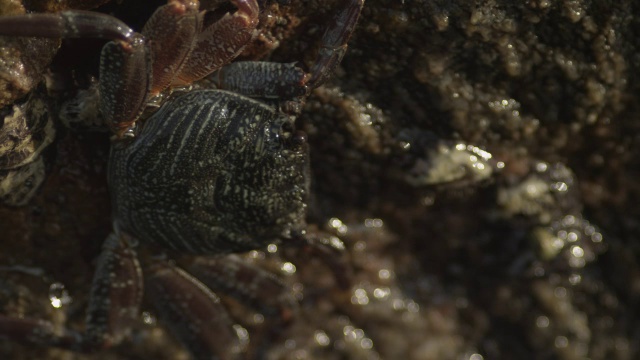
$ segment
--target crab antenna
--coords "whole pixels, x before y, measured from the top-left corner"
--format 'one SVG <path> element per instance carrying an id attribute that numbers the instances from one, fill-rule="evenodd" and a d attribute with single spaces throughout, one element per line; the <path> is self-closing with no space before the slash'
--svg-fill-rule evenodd
<path id="1" fill-rule="evenodd" d="M 51 14 L 36 14 L 5 16 L 0 17 L 0 35 L 57 38 L 101 38 L 113 40 L 121 40 L 127 42 L 131 41 L 134 31 L 121 21 L 109 15 L 87 11 L 75 10 Z"/>

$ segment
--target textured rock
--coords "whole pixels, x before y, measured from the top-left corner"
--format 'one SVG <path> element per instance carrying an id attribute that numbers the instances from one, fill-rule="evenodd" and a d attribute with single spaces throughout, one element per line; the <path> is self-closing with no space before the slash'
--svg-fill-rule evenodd
<path id="1" fill-rule="evenodd" d="M 311 147 L 314 197 L 308 221 L 344 239 L 352 272 L 349 290 L 340 290 L 327 266 L 292 249 L 279 254 L 253 252 L 245 256 L 282 275 L 299 295 L 301 306 L 299 319 L 277 336 L 249 310 L 230 303 L 231 311 L 272 359 L 399 359 L 633 359 L 639 357 L 636 307 L 640 294 L 638 182 L 640 143 L 638 115 L 638 44 L 640 4 L 633 1 L 577 0 L 486 1 L 368 0 L 344 62 L 332 80 L 310 97 L 298 125 L 308 133 Z M 7 312 L 57 319 L 57 323 L 81 324 L 94 260 L 111 224 L 104 179 L 107 135 L 63 131 L 46 159 L 48 176 L 38 196 L 25 208 L 0 208 L 0 261 L 6 274 L 0 284 L 0 303 Z M 313 60 L 313 47 L 336 0 L 311 0 L 282 5 L 272 0 L 263 19 L 264 31 L 245 57 L 270 56 L 275 61 Z M 430 187 L 411 187 L 403 175 L 420 163 L 434 144 L 471 144 L 492 154 L 493 175 L 482 181 L 461 181 Z M 92 359 L 142 358 L 159 353 L 166 358 L 185 356 L 147 316 L 140 324 L 131 343 L 91 356 L 44 349 L 29 349 L 0 341 L 0 353 L 9 358 Z M 61 310 L 51 308 L 47 291 L 53 282 L 63 282 L 74 301 Z M 128 13 L 142 24 L 149 13 Z"/>

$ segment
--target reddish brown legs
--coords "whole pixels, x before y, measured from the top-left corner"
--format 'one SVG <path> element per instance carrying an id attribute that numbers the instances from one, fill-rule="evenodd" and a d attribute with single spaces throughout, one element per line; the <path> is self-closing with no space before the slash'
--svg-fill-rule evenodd
<path id="1" fill-rule="evenodd" d="M 345 6 L 337 15 L 333 17 L 325 32 L 321 41 L 321 47 L 315 62 L 310 71 L 311 77 L 307 85 L 310 89 L 319 87 L 330 77 L 337 66 L 341 61 L 347 49 L 347 44 L 356 26 L 361 11 L 364 4 L 364 0 L 349 0 L 344 2 Z"/>
<path id="2" fill-rule="evenodd" d="M 189 84 L 210 74 L 227 64 L 240 54 L 253 37 L 258 23 L 259 8 L 256 0 L 230 0 L 237 7 L 237 11 L 232 14 L 226 14 L 220 19 L 214 23 L 204 27 L 194 43 L 192 52 L 174 81 L 175 85 Z"/>
<path id="3" fill-rule="evenodd" d="M 251 340 L 251 345 L 247 351 L 247 358 L 260 358 L 260 354 L 267 351 L 265 347 L 278 339 L 284 329 L 294 318 L 297 311 L 297 303 L 289 287 L 278 277 L 259 267 L 249 264 L 236 255 L 215 258 L 203 257 L 198 257 L 184 264 L 186 269 L 200 280 L 208 287 L 217 292 L 228 296 L 250 308 L 259 311 L 265 318 L 268 325 L 255 330 L 259 333 L 254 333 Z"/>
<path id="4" fill-rule="evenodd" d="M 214 258 L 208 257 L 197 257 L 185 265 L 185 269 L 196 277 L 214 291 L 227 295 L 267 316 L 280 318 L 284 322 L 289 321 L 295 311 L 296 303 L 287 286 L 276 276 L 258 267 L 248 264 L 235 255 L 230 255 L 223 257 Z"/>
<path id="5" fill-rule="evenodd" d="M 170 0 L 168 4 L 157 9 L 152 16 L 146 23 L 141 34 L 148 40 L 148 44 L 151 55 L 152 75 L 153 80 L 149 96 L 153 96 L 168 88 L 178 72 L 191 52 L 194 40 L 201 30 L 201 24 L 198 6 L 198 1 L 188 0 Z"/>
<path id="6" fill-rule="evenodd" d="M 146 297 L 155 307 L 158 315 L 173 333 L 189 350 L 195 359 L 211 359 L 213 355 L 220 359 L 229 359 L 238 357 L 241 350 L 237 334 L 230 328 L 232 323 L 215 292 L 224 294 L 251 308 L 261 312 L 270 322 L 269 335 L 277 336 L 279 328 L 283 328 L 293 317 L 297 307 L 296 302 L 287 286 L 274 275 L 258 267 L 248 264 L 235 255 L 229 255 L 224 257 L 213 258 L 207 257 L 187 258 L 180 262 L 186 271 L 162 261 L 157 261 L 145 270 L 145 287 Z M 260 353 L 260 337 L 253 342 L 252 349 Z"/>
<path id="7" fill-rule="evenodd" d="M 310 91 L 326 82 L 342 59 L 347 49 L 347 43 L 355 28 L 360 13 L 364 4 L 364 0 L 347 0 L 343 7 L 332 19 L 327 30 L 322 37 L 320 49 L 312 66 L 309 73 L 305 74 L 303 70 L 291 64 L 264 62 L 238 62 L 225 66 L 207 79 L 217 87 L 252 97 L 287 99 L 307 95 Z"/>
<path id="8" fill-rule="evenodd" d="M 179 268 L 168 264 L 162 261 L 158 261 L 145 270 L 146 278 L 145 285 L 146 297 L 154 305 L 161 320 L 168 325 L 168 329 L 181 341 L 190 352 L 194 359 L 236 359 L 241 351 L 237 335 L 231 327 L 231 322 L 225 309 L 216 295 L 198 280 Z"/>
<path id="9" fill-rule="evenodd" d="M 212 83 L 215 87 L 239 93 L 249 97 L 271 99 L 289 99 L 306 95 L 307 90 L 305 85 L 308 75 L 300 68 L 292 64 L 265 62 L 247 61 L 249 62 L 236 62 L 226 66 L 210 76 L 206 80 Z"/>
<path id="10" fill-rule="evenodd" d="M 60 334 L 54 331 L 54 326 L 49 322 L 42 320 L 23 318 L 16 318 L 0 315 L 0 337 L 5 337 L 20 342 L 48 346 L 54 346 L 79 351 L 93 351 L 109 347 L 119 342 L 126 336 L 132 321 L 137 318 L 142 295 L 142 279 L 139 265 L 135 253 L 129 246 L 124 238 L 118 239 L 115 235 L 111 235 L 106 241 L 103 247 L 103 251 L 99 259 L 90 296 L 86 324 L 86 329 L 84 333 L 79 333 L 69 330 L 65 330 Z"/>
<path id="11" fill-rule="evenodd" d="M 89 352 L 111 347 L 121 342 L 124 337 L 129 335 L 130 326 L 138 319 L 143 290 L 142 274 L 136 254 L 129 245 L 130 240 L 125 234 L 119 238 L 112 234 L 105 243 L 94 277 L 87 314 L 85 333 L 64 329 L 61 333 L 55 330 L 53 324 L 47 321 L 28 318 L 17 318 L 0 315 L 0 338 L 7 338 L 22 343 L 58 347 L 76 351 Z M 146 298 L 155 307 L 160 318 L 191 353 L 195 359 L 234 359 L 241 353 L 238 337 L 232 328 L 232 323 L 218 297 L 198 280 L 184 271 L 163 261 L 156 260 L 144 270 L 145 276 L 144 289 Z M 253 298 L 255 304 L 261 287 L 270 294 L 277 292 L 272 301 L 283 298 L 281 285 L 276 278 L 263 276 L 263 270 L 252 284 L 259 286 Z M 214 267 L 204 264 L 201 272 L 209 280 Z M 283 302 L 280 312 L 291 316 L 290 302 Z M 244 293 L 231 291 L 231 295 L 237 295 L 240 301 L 247 297 Z M 244 275 L 251 276 L 252 272 L 243 270 Z M 237 288 L 241 288 L 243 284 L 231 284 Z M 194 264 L 193 269 L 200 268 Z"/>
<path id="12" fill-rule="evenodd" d="M 199 2 L 195 0 L 169 0 L 167 5 L 160 7 L 152 16 L 140 34 L 135 33 L 124 23 L 108 15 L 82 11 L 67 11 L 56 14 L 40 14 L 0 18 L 0 34 L 18 36 L 63 37 L 69 38 L 82 37 L 93 37 L 113 40 L 104 47 L 101 56 L 100 79 L 101 110 L 110 127 L 120 136 L 127 131 L 143 111 L 149 98 L 161 92 L 170 86 L 188 84 L 215 71 L 235 58 L 253 37 L 258 21 L 259 9 L 256 0 L 230 0 L 238 9 L 231 14 L 227 14 L 213 24 L 204 24 L 206 11 L 198 11 Z"/>

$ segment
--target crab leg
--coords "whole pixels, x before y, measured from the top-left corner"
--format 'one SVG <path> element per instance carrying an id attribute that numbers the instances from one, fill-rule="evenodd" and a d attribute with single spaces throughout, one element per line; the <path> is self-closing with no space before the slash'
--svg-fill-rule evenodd
<path id="1" fill-rule="evenodd" d="M 133 42 L 112 41 L 104 45 L 101 53 L 99 90 L 101 99 L 100 109 L 110 127 L 117 135 L 122 136 L 140 115 L 144 109 L 152 84 L 152 72 L 149 65 L 150 59 L 149 52 L 145 50 L 146 45 L 139 34 Z"/>
<path id="2" fill-rule="evenodd" d="M 100 66 L 100 81 L 101 111 L 116 134 L 122 136 L 144 110 L 148 99 L 166 89 L 174 79 L 175 75 L 184 64 L 192 50 L 195 39 L 200 29 L 200 20 L 198 16 L 198 0 L 169 0 L 167 5 L 159 7 L 144 26 L 142 35 L 134 34 L 129 42 L 113 41 L 103 47 Z"/>
<path id="3" fill-rule="evenodd" d="M 286 64 L 266 62 L 236 62 L 224 67 L 204 80 L 219 88 L 240 93 L 249 97 L 288 99 L 308 95 L 309 91 L 323 84 L 332 74 L 337 66 L 341 61 L 347 49 L 347 43 L 356 26 L 358 18 L 365 0 L 348 0 L 343 8 L 333 18 L 321 41 L 321 47 L 314 63 L 309 73 L 305 74 L 303 70 L 293 64 Z"/>
<path id="4" fill-rule="evenodd" d="M 294 317 L 298 309 L 298 305 L 288 286 L 273 274 L 259 267 L 250 264 L 242 260 L 237 255 L 230 255 L 223 257 L 216 258 L 206 257 L 198 257 L 185 264 L 187 270 L 214 291 L 224 294 L 249 307 L 258 311 L 268 319 L 268 327 L 263 327 L 254 330 L 263 333 L 252 338 L 251 345 L 247 352 L 247 358 L 262 358 L 262 354 L 266 352 L 268 346 L 278 339 L 281 333 Z"/>
<path id="5" fill-rule="evenodd" d="M 351 283 L 352 272 L 348 266 L 345 257 L 344 245 L 342 241 L 336 237 L 326 234 L 307 234 L 302 231 L 293 233 L 289 244 L 297 247 L 306 253 L 319 258 L 324 264 L 330 268 L 334 275 L 338 286 L 342 289 L 348 289 Z"/>
<path id="6" fill-rule="evenodd" d="M 140 268 L 135 253 L 129 246 L 126 239 L 112 234 L 105 242 L 98 264 L 94 278 L 89 300 L 89 308 L 87 312 L 86 329 L 84 333 L 80 333 L 65 329 L 60 333 L 54 330 L 53 324 L 44 320 L 25 318 L 16 318 L 0 315 L 0 337 L 6 337 L 17 341 L 47 346 L 54 346 L 77 351 L 91 351 L 109 347 L 121 341 L 123 337 L 127 335 L 127 330 L 138 315 L 138 310 L 142 295 L 142 280 Z"/>
<path id="7" fill-rule="evenodd" d="M 194 45 L 191 54 L 182 67 L 180 72 L 174 81 L 174 85 L 187 85 L 216 71 L 239 55 L 253 37 L 258 24 L 259 8 L 256 0 L 230 0 L 238 9 L 232 14 L 227 13 L 219 20 L 203 28 Z"/>
<path id="8" fill-rule="evenodd" d="M 291 295 L 287 286 L 276 276 L 258 267 L 248 264 L 235 255 L 229 255 L 221 258 L 197 257 L 186 265 L 185 269 L 196 277 L 211 289 L 229 296 L 269 317 L 276 317 L 285 322 L 289 321 L 296 310 L 297 304 L 295 300 Z"/>
<path id="9" fill-rule="evenodd" d="M 333 19 L 325 32 L 321 41 L 321 48 L 313 65 L 310 72 L 311 78 L 307 84 L 310 89 L 316 88 L 323 84 L 333 73 L 338 64 L 340 63 L 347 50 L 347 44 L 355 28 L 361 11 L 364 4 L 364 0 L 349 0 L 344 2 L 345 6 Z"/>
<path id="10" fill-rule="evenodd" d="M 147 98 L 147 93 L 151 86 L 151 72 L 148 68 L 149 59 L 147 54 L 146 45 L 142 36 L 136 33 L 125 24 L 116 18 L 104 14 L 82 11 L 67 11 L 54 14 L 37 14 L 0 17 L 0 34 L 18 36 L 60 37 L 69 38 L 89 37 L 104 38 L 113 40 L 105 45 L 102 52 L 100 69 L 101 75 L 100 89 L 102 98 L 101 109 L 110 126 L 117 132 L 121 134 L 139 115 Z"/>
<path id="11" fill-rule="evenodd" d="M 194 359 L 236 359 L 240 351 L 238 336 L 232 331 L 232 323 L 218 297 L 209 289 L 195 278 L 179 268 L 170 265 L 163 261 L 158 261 L 145 269 L 146 279 L 145 290 L 147 297 L 155 307 L 160 318 L 192 354 Z"/>
<path id="12" fill-rule="evenodd" d="M 132 239 L 124 235 L 111 234 L 106 240 L 101 253 L 93 280 L 90 295 L 86 321 L 87 325 L 86 333 L 83 340 L 83 348 L 88 349 L 109 347 L 118 343 L 126 336 L 132 322 L 136 320 L 138 316 L 143 293 L 143 282 L 141 269 L 135 252 L 129 244 Z"/>
<path id="13" fill-rule="evenodd" d="M 167 5 L 159 7 L 146 24 L 142 35 L 135 32 L 120 20 L 106 14 L 75 10 L 66 11 L 55 14 L 37 14 L 0 17 L 0 34 L 18 36 L 31 36 L 59 38 L 101 38 L 113 40 L 102 49 L 100 69 L 100 82 L 101 110 L 110 126 L 118 135 L 122 135 L 141 114 L 149 97 L 157 94 L 169 86 L 191 51 L 200 28 L 200 20 L 198 12 L 198 0 L 169 0 Z"/>
<path id="14" fill-rule="evenodd" d="M 36 14 L 5 16 L 0 17 L 0 34 L 10 36 L 44 37 L 51 38 L 100 38 L 130 42 L 135 32 L 121 21 L 109 15 L 79 10 L 72 10 L 53 14 Z"/>
<path id="15" fill-rule="evenodd" d="M 214 87 L 239 93 L 249 97 L 260 98 L 289 99 L 306 95 L 307 90 L 305 85 L 308 79 L 308 75 L 300 68 L 292 63 L 288 64 L 271 62 L 267 62 L 248 61 L 246 62 L 235 62 L 224 67 L 202 81 L 211 83 Z"/>
<path id="16" fill-rule="evenodd" d="M 196 38 L 201 29 L 201 17 L 198 10 L 198 1 L 190 0 L 169 0 L 168 4 L 158 8 L 144 26 L 142 33 L 146 39 L 150 39 L 149 44 L 152 61 L 152 83 L 150 96 L 154 96 L 169 87 L 191 52 Z"/>

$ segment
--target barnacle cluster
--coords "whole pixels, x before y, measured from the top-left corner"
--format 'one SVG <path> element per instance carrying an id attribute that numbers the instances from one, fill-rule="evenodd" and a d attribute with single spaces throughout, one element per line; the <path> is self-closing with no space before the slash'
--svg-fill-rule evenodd
<path id="1" fill-rule="evenodd" d="M 0 43 L 0 203 L 16 206 L 27 204 L 44 179 L 44 163 L 39 154 L 53 141 L 55 130 L 50 116 L 47 102 L 41 91 L 32 91 L 43 78 L 45 71 L 57 49 L 60 41 L 48 39 L 34 39 L 2 37 Z M 17 1 L 6 1 L 0 7 L 0 15 L 25 13 L 25 8 Z"/>
<path id="2" fill-rule="evenodd" d="M 45 165 L 41 153 L 54 140 L 55 130 L 44 97 L 35 91 L 23 102 L 6 107 L 3 124 L 0 130 L 0 153 L 2 157 L 0 161 L 0 201 L 6 204 L 15 206 L 24 205 L 31 199 L 44 179 Z"/>
<path id="3" fill-rule="evenodd" d="M 638 179 L 640 145 L 637 96 L 640 92 L 637 32 L 640 5 L 631 0 L 535 0 L 508 4 L 503 1 L 368 0 L 338 75 L 309 98 L 299 125 L 309 136 L 313 175 L 309 222 L 318 226 L 314 232 L 340 238 L 345 244 L 349 287 L 341 290 L 330 267 L 315 257 L 280 246 L 244 255 L 286 279 L 300 304 L 295 320 L 283 328 L 268 326 L 270 320 L 244 309 L 232 310 L 260 353 L 270 359 L 637 359 L 637 306 L 640 293 Z M 61 309 L 82 309 L 97 245 L 110 226 L 102 163 L 107 142 L 96 148 L 97 135 L 77 135 L 61 138 L 49 180 L 26 208 L 0 208 L 0 227 L 13 242 L 0 242 L 3 265 L 50 268 L 49 285 L 29 287 L 30 296 L 19 296 L 22 284 L 37 275 L 21 273 L 0 283 L 2 306 L 52 317 L 48 286 L 61 281 L 73 300 Z M 281 44 L 270 57 L 285 62 L 307 52 L 335 0 L 299 2 L 267 1 L 268 26 L 263 36 Z M 170 358 L 185 357 L 146 313 L 130 344 L 98 355 L 67 355 L 80 359 L 113 359 L 151 353 Z M 1 343 L 1 354 L 17 359 L 33 350 Z M 68 311 L 71 323 L 82 322 L 82 311 Z M 59 350 L 35 353 L 40 357 L 60 358 Z"/>

